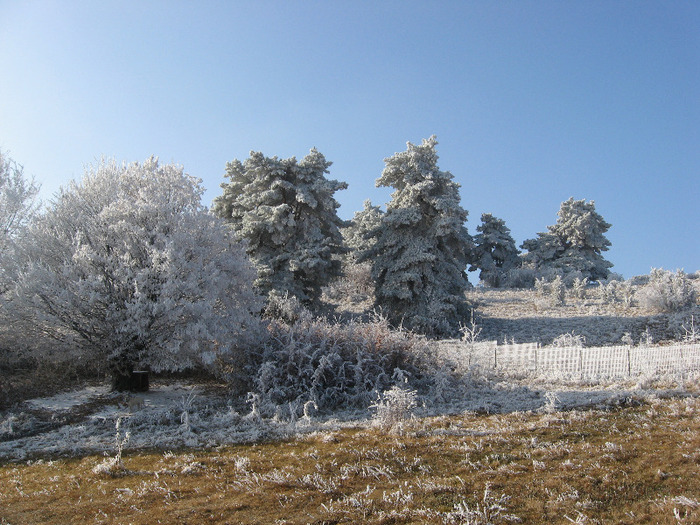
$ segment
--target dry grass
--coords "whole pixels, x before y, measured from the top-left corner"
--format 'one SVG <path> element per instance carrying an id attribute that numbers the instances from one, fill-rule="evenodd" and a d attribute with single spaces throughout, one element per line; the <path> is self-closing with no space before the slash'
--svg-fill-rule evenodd
<path id="1" fill-rule="evenodd" d="M 94 456 L 0 466 L 0 523 L 18 524 L 115 523 L 153 524 L 158 523 L 239 523 L 262 524 L 285 523 L 506 523 L 517 517 L 523 523 L 700 523 L 700 399 L 687 398 L 661 400 L 605 411 L 540 412 L 493 415 L 468 414 L 416 420 L 404 426 L 401 434 L 374 427 L 313 434 L 291 441 L 221 448 L 213 451 L 143 452 L 130 454 L 127 447 L 122 458 L 123 468 L 111 474 L 93 472 L 105 458 Z"/>
<path id="2" fill-rule="evenodd" d="M 585 337 L 587 346 L 619 345 L 626 333 L 637 343 L 642 339 L 648 329 L 655 343 L 668 342 L 680 339 L 683 335 L 682 324 L 689 323 L 692 313 L 697 317 L 700 310 L 698 306 L 676 314 L 657 314 L 640 306 L 634 301 L 630 306 L 621 301 L 611 301 L 602 297 L 600 289 L 593 288 L 585 290 L 582 297 L 575 297 L 568 293 L 564 305 L 553 305 L 547 298 L 540 297 L 535 290 L 489 289 L 475 289 L 467 294 L 468 300 L 476 306 L 477 321 L 482 328 L 481 339 L 503 341 L 552 343 L 553 339 L 562 334 L 574 332 Z"/>

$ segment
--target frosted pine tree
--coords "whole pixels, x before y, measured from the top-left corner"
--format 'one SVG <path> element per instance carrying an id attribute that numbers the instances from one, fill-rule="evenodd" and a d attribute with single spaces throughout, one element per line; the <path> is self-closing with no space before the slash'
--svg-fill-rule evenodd
<path id="1" fill-rule="evenodd" d="M 395 325 L 401 324 L 416 331 L 433 335 L 447 335 L 457 333 L 460 321 L 468 317 L 468 306 L 464 293 L 469 285 L 465 272 L 470 256 L 472 241 L 464 225 L 468 213 L 460 205 L 459 187 L 449 172 L 441 171 L 437 166 L 436 140 L 434 136 L 418 145 L 407 143 L 407 150 L 384 160 L 386 165 L 376 185 L 396 188 L 380 226 L 374 233 L 376 245 L 362 257 L 372 261 L 372 276 L 375 282 L 376 303 Z"/>
<path id="2" fill-rule="evenodd" d="M 611 227 L 595 209 L 595 201 L 576 200 L 572 197 L 561 204 L 556 225 L 548 226 L 548 232 L 538 233 L 538 238 L 526 240 L 521 247 L 529 252 L 523 256 L 524 262 L 539 271 L 550 269 L 557 270 L 565 274 L 575 273 L 581 277 L 591 280 L 598 280 L 607 278 L 613 265 L 602 257 L 602 252 L 607 251 L 611 245 L 605 234 Z"/>
<path id="3" fill-rule="evenodd" d="M 474 245 L 473 263 L 468 270 L 473 271 L 480 269 L 480 279 L 484 284 L 494 287 L 502 286 L 504 281 L 507 277 L 509 271 L 520 266 L 521 262 L 519 252 L 507 226 L 503 220 L 495 217 L 488 212 L 481 215 L 481 223 L 476 229 L 478 233 L 474 237 Z"/>
<path id="4" fill-rule="evenodd" d="M 293 157 L 289 159 L 269 158 L 258 152 L 251 152 L 249 158 L 242 162 L 235 160 L 227 164 L 226 175 L 231 182 L 222 184 L 223 194 L 214 200 L 213 212 L 228 221 L 238 237 L 247 242 L 247 251 L 257 270 L 256 286 L 265 296 L 274 293 L 281 295 L 290 294 L 309 306 L 317 306 L 321 296 L 321 288 L 340 273 L 340 261 L 333 256 L 344 252 L 342 235 L 338 229 L 345 224 L 337 215 L 338 203 L 333 196 L 336 191 L 347 188 L 347 184 L 325 178 L 330 163 L 315 148 L 299 162 Z"/>
<path id="5" fill-rule="evenodd" d="M 341 230 L 351 259 L 356 259 L 364 252 L 372 248 L 377 240 L 371 235 L 381 224 L 384 213 L 378 206 L 373 206 L 369 199 L 364 201 L 363 206 L 363 210 L 355 212 L 354 216 L 349 225 Z"/>
<path id="6" fill-rule="evenodd" d="M 26 323 L 28 332 L 52 338 L 66 352 L 78 351 L 81 358 L 105 361 L 113 376 L 113 385 L 117 390 L 130 389 L 133 370 L 146 367 L 154 371 L 182 369 L 198 365 L 213 365 L 219 356 L 230 358 L 245 346 L 245 338 L 256 331 L 261 302 L 251 286 L 255 273 L 243 250 L 224 222 L 208 213 L 200 203 L 202 192 L 201 181 L 185 174 L 180 166 L 159 164 L 154 157 L 143 163 L 123 164 L 104 162 L 88 171 L 82 180 L 62 189 L 43 214 L 32 221 L 22 247 L 24 257 L 15 276 L 13 313 Z"/>

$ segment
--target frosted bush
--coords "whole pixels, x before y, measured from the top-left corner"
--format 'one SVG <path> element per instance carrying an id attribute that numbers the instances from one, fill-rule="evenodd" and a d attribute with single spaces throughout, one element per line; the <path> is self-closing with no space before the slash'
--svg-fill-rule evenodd
<path id="1" fill-rule="evenodd" d="M 584 299 L 585 295 L 586 288 L 588 284 L 588 278 L 582 278 L 578 277 L 574 279 L 571 288 L 571 292 L 572 296 L 579 299 Z"/>
<path id="2" fill-rule="evenodd" d="M 508 271 L 505 276 L 502 286 L 507 288 L 528 289 L 534 287 L 535 284 L 536 274 L 535 270 L 528 268 L 515 268 Z"/>
<path id="3" fill-rule="evenodd" d="M 691 281 L 681 269 L 674 272 L 655 268 L 651 271 L 649 283 L 639 291 L 638 296 L 641 305 L 656 312 L 676 312 L 694 305 L 697 298 L 697 293 Z"/>
<path id="4" fill-rule="evenodd" d="M 683 341 L 689 343 L 696 343 L 700 342 L 700 328 L 696 326 L 695 322 L 694 315 L 692 315 L 687 323 L 682 325 L 682 329 L 684 330 Z"/>
<path id="5" fill-rule="evenodd" d="M 556 275 L 552 280 L 548 281 L 544 277 L 536 279 L 535 284 L 535 290 L 540 299 L 550 306 L 560 306 L 565 303 L 566 293 L 566 288 L 560 275 Z"/>
<path id="6" fill-rule="evenodd" d="M 374 404 L 370 405 L 370 408 L 375 410 L 374 421 L 383 426 L 392 427 L 400 425 L 411 418 L 413 409 L 417 407 L 417 392 L 394 384 L 390 389 L 383 392 Z"/>
<path id="7" fill-rule="evenodd" d="M 343 271 L 343 276 L 324 289 L 324 293 L 329 299 L 342 302 L 358 303 L 367 300 L 373 296 L 374 292 L 374 285 L 371 275 L 371 263 L 368 262 L 360 263 L 353 262 L 352 258 L 348 258 L 344 264 Z"/>
<path id="8" fill-rule="evenodd" d="M 385 318 L 376 317 L 369 322 L 352 321 L 344 324 L 315 319 L 290 325 L 272 320 L 268 327 L 268 336 L 260 348 L 252 349 L 249 356 L 252 381 L 250 387 L 259 397 L 258 410 L 264 415 L 273 413 L 281 406 L 300 406 L 312 400 L 321 411 L 347 407 L 368 407 L 376 393 L 388 389 L 394 381 L 393 375 L 397 369 L 406 371 L 411 378 L 429 376 L 434 366 L 425 340 L 409 332 L 392 330 Z"/>
<path id="9" fill-rule="evenodd" d="M 572 331 L 571 333 L 562 334 L 556 337 L 552 342 L 551 346 L 561 348 L 580 348 L 584 347 L 585 343 L 585 337 Z"/>
<path id="10" fill-rule="evenodd" d="M 267 318 L 281 321 L 288 324 L 293 324 L 301 321 L 308 322 L 312 320 L 313 316 L 311 312 L 301 302 L 297 297 L 291 296 L 287 293 L 282 295 L 275 292 L 271 292 L 268 298 L 268 302 L 263 315 Z"/>

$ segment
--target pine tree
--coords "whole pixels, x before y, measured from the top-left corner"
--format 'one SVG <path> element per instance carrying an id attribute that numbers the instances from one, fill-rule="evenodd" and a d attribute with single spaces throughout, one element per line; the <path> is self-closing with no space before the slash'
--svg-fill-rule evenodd
<path id="1" fill-rule="evenodd" d="M 227 164 L 226 175 L 231 182 L 222 184 L 223 194 L 214 200 L 213 212 L 228 221 L 238 237 L 247 242 L 247 251 L 258 272 L 256 287 L 264 294 L 293 295 L 308 306 L 318 306 L 321 295 L 321 288 L 340 273 L 340 261 L 334 256 L 344 252 L 343 241 L 339 228 L 345 224 L 337 215 L 338 202 L 332 197 L 336 191 L 347 188 L 347 184 L 325 178 L 330 163 L 315 148 L 300 163 L 293 157 L 288 159 L 270 158 L 259 152 L 251 152 L 249 158 L 242 163 L 236 160 Z"/>
<path id="2" fill-rule="evenodd" d="M 548 226 L 548 232 L 538 233 L 538 238 L 526 240 L 521 247 L 529 252 L 523 256 L 524 262 L 539 271 L 550 269 L 559 271 L 565 275 L 575 273 L 590 280 L 598 280 L 607 278 L 613 265 L 602 257 L 601 252 L 608 250 L 611 245 L 610 241 L 604 235 L 611 226 L 596 212 L 594 201 L 576 200 L 572 197 L 561 204 L 556 225 Z"/>
<path id="3" fill-rule="evenodd" d="M 460 205 L 459 187 L 449 172 L 439 170 L 435 148 L 437 142 L 434 136 L 417 146 L 408 142 L 407 150 L 385 159 L 385 167 L 376 185 L 396 188 L 380 226 L 374 233 L 377 244 L 361 258 L 372 261 L 372 276 L 375 282 L 376 303 L 395 325 L 401 324 L 416 331 L 432 335 L 448 335 L 457 333 L 460 321 L 468 317 L 468 306 L 464 293 L 469 285 L 465 272 L 473 243 L 464 225 L 468 213 Z"/>
<path id="4" fill-rule="evenodd" d="M 474 237 L 474 252 L 473 257 L 474 263 L 470 266 L 469 271 L 480 270 L 480 280 L 488 286 L 497 287 L 501 286 L 509 271 L 520 266 L 519 252 L 507 226 L 503 220 L 495 217 L 488 212 L 481 215 L 481 223 L 476 229 L 478 233 Z"/>
<path id="5" fill-rule="evenodd" d="M 370 200 L 368 199 L 363 202 L 363 210 L 355 212 L 354 216 L 349 225 L 341 230 L 346 245 L 349 250 L 349 255 L 351 259 L 356 259 L 363 253 L 373 247 L 376 241 L 372 234 L 381 224 L 382 217 L 385 213 L 377 206 L 373 206 Z"/>

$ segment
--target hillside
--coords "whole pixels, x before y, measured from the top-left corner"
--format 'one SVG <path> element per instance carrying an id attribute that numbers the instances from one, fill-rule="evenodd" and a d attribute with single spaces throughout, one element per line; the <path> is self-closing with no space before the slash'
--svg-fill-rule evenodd
<path id="1" fill-rule="evenodd" d="M 540 296 L 533 290 L 505 290 L 476 288 L 467 295 L 476 308 L 476 321 L 482 327 L 481 339 L 522 343 L 527 342 L 538 342 L 544 345 L 549 344 L 559 335 L 573 332 L 584 337 L 586 346 L 619 345 L 627 332 L 636 344 L 649 333 L 654 343 L 662 343 L 681 339 L 686 334 L 683 325 L 689 326 L 691 315 L 700 320 L 700 307 L 676 314 L 657 314 L 636 304 L 626 305 L 621 301 L 612 302 L 605 299 L 598 288 L 587 289 L 583 298 L 576 298 L 568 294 L 563 305 L 553 306 L 548 298 Z"/>

